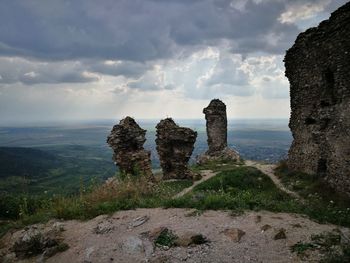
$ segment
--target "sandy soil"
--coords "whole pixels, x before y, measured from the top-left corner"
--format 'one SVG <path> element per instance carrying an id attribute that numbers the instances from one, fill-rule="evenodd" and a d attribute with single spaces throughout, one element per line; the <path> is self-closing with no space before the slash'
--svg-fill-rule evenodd
<path id="1" fill-rule="evenodd" d="M 273 213 L 265 211 L 257 212 L 247 212 L 239 217 L 223 211 L 207 211 L 202 214 L 193 216 L 192 210 L 186 209 L 158 209 L 139 209 L 131 211 L 121 211 L 109 216 L 100 216 L 87 222 L 71 221 L 62 222 L 64 230 L 62 233 L 64 240 L 70 247 L 67 251 L 56 254 L 45 262 L 59 263 L 96 262 L 118 262 L 122 263 L 141 262 L 200 262 L 204 263 L 227 262 L 302 262 L 301 258 L 291 252 L 290 247 L 299 241 L 307 242 L 311 235 L 333 230 L 337 226 L 331 225 L 319 224 L 299 215 L 280 213 Z M 180 236 L 187 232 L 202 234 L 209 239 L 209 243 L 195 246 L 183 247 L 173 247 L 166 250 L 162 248 L 154 248 L 152 244 L 142 233 L 153 230 L 159 227 L 166 227 L 172 230 L 175 234 Z M 234 241 L 224 234 L 224 229 L 238 228 L 246 233 L 238 243 Z M 283 227 L 286 231 L 286 239 L 274 240 L 274 235 Z M 318 253 L 306 258 L 304 262 L 318 262 Z M 9 248 L 19 232 L 7 237 L 7 245 Z M 136 224 L 138 217 L 145 217 L 150 218 L 140 225 Z M 18 262 L 41 262 L 40 256 L 29 260 Z M 269 224 L 271 228 L 265 231 L 261 230 L 262 226 Z M 46 227 L 52 227 L 56 222 L 48 222 Z M 349 233 L 349 229 L 341 228 L 342 232 Z"/>

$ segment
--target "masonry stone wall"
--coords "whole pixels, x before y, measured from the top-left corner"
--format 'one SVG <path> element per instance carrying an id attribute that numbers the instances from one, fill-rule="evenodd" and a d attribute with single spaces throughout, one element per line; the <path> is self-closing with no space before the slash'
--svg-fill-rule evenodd
<path id="1" fill-rule="evenodd" d="M 339 191 L 350 195 L 350 3 L 347 3 L 332 14 L 329 20 L 322 21 L 318 27 L 309 29 L 298 36 L 294 44 L 287 52 L 285 58 L 286 75 L 290 82 L 291 116 L 289 125 L 294 139 L 288 154 L 288 165 L 290 169 L 317 175 L 327 181 L 331 186 Z"/>

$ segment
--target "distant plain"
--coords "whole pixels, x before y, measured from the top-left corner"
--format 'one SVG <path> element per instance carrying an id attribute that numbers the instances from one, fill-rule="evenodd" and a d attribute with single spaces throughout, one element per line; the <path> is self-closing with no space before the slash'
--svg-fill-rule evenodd
<path id="1" fill-rule="evenodd" d="M 0 127 L 0 192 L 4 193 L 23 192 L 52 194 L 57 193 L 74 193 L 80 188 L 82 184 L 87 185 L 102 181 L 109 177 L 114 176 L 117 170 L 112 160 L 112 152 L 106 143 L 106 139 L 111 129 L 117 122 L 116 120 L 101 120 L 97 121 L 83 121 L 67 123 L 41 123 L 33 125 L 26 125 L 7 127 Z M 243 158 L 271 163 L 277 162 L 286 157 L 292 138 L 288 125 L 288 119 L 233 119 L 228 121 L 228 144 L 239 152 Z M 199 132 L 190 163 L 194 163 L 197 155 L 207 150 L 205 120 L 175 120 L 179 125 L 189 127 Z M 151 151 L 153 169 L 159 169 L 159 162 L 156 150 L 155 139 L 156 132 L 155 127 L 159 120 L 137 120 L 140 126 L 147 130 L 145 148 Z M 24 151 L 21 147 L 29 148 Z"/>

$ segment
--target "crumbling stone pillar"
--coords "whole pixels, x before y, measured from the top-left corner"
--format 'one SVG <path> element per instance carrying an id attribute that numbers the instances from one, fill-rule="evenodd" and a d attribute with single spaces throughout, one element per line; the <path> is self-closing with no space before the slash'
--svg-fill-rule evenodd
<path id="1" fill-rule="evenodd" d="M 221 100 L 217 99 L 213 99 L 207 107 L 203 109 L 203 113 L 205 114 L 206 124 L 207 135 L 208 139 L 207 139 L 209 150 L 208 148 L 207 154 L 211 154 L 215 155 L 215 153 L 223 151 L 227 146 L 227 123 L 226 106 Z"/>
<path id="2" fill-rule="evenodd" d="M 119 124 L 114 126 L 110 134 L 107 139 L 107 142 L 114 151 L 113 159 L 119 167 L 121 172 L 132 175 L 137 175 L 141 174 L 153 179 L 153 176 L 151 166 L 150 151 L 146 151 L 143 147 L 143 145 L 146 140 L 145 138 L 146 130 L 142 129 L 135 121 L 132 117 L 127 117 L 122 119 Z"/>
<path id="3" fill-rule="evenodd" d="M 193 151 L 195 140 L 196 142 L 197 133 L 189 128 L 179 127 L 170 117 L 159 122 L 156 127 L 157 131 L 157 139 L 156 137 L 157 150 L 159 157 L 164 179 L 188 179 L 193 177 L 193 173 L 189 170 L 187 165 Z"/>
<path id="4" fill-rule="evenodd" d="M 203 113 L 205 114 L 206 122 L 207 135 L 208 139 L 207 139 L 209 150 L 204 154 L 200 155 L 197 159 L 197 163 L 204 163 L 210 160 L 230 160 L 235 161 L 239 160 L 239 154 L 235 151 L 227 147 L 227 121 L 226 106 L 221 100 L 217 99 L 213 99 L 207 107 L 203 109 Z"/>
<path id="5" fill-rule="evenodd" d="M 350 73 L 350 2 L 332 13 L 329 20 L 321 22 L 318 27 L 312 28 L 299 35 L 294 44 L 287 52 L 285 58 L 286 75 L 290 83 L 291 115 L 289 125 L 294 139 L 288 154 L 288 167 L 292 170 L 304 172 L 310 174 L 317 174 L 321 180 L 325 180 L 334 188 L 350 196 Z"/>

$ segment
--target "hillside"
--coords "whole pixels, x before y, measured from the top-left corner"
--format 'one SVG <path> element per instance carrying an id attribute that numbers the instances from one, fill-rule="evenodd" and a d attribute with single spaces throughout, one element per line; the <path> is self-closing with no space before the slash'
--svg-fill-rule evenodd
<path id="1" fill-rule="evenodd" d="M 158 181 L 151 185 L 143 177 L 118 180 L 113 178 L 106 183 L 73 197 L 48 200 L 29 210 L 20 210 L 22 214 L 17 221 L 3 221 L 0 226 L 3 232 L 11 229 L 2 239 L 2 248 L 0 254 L 6 262 L 42 260 L 49 262 L 232 262 L 269 262 L 273 259 L 280 262 L 347 262 L 350 258 L 350 217 L 349 202 L 310 183 L 309 178 L 299 174 L 286 174 L 282 165 L 276 171 L 274 166 L 248 161 L 245 165 L 238 163 L 212 163 L 207 165 L 191 167 L 193 171 L 200 172 L 204 178 L 194 184 L 188 180 Z M 33 223 L 37 224 L 20 230 L 14 230 Z"/>
<path id="2" fill-rule="evenodd" d="M 37 149 L 18 147 L 0 147 L 0 178 L 17 177 L 25 177 L 29 179 L 40 177 L 44 174 L 47 174 L 49 170 L 54 168 L 60 165 L 61 160 L 56 156 L 47 152 Z"/>
<path id="3" fill-rule="evenodd" d="M 93 179 L 103 180 L 113 175 L 115 171 L 115 167 L 110 160 L 101 158 L 95 158 L 89 155 L 89 148 L 85 146 L 65 146 L 63 147 L 48 148 L 44 149 L 19 147 L 0 147 L 0 192 L 4 194 L 17 193 L 45 194 L 64 193 L 72 193 L 77 192 L 81 183 L 88 184 Z"/>

